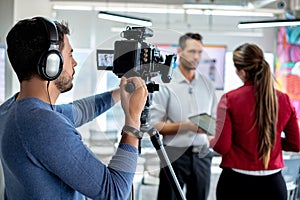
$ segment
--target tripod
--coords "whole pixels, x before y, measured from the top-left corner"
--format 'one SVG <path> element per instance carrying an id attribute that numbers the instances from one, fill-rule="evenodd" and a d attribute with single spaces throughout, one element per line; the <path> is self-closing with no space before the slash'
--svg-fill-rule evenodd
<path id="1" fill-rule="evenodd" d="M 180 199 L 184 200 L 186 199 L 178 181 L 169 159 L 162 143 L 159 136 L 159 132 L 156 129 L 152 128 L 147 132 L 149 134 L 151 141 L 156 150 L 159 157 L 162 163 L 163 162 L 167 167 L 168 168 L 163 168 L 164 170 L 164 172 L 167 176 L 169 181 L 175 192 L 177 199 L 180 200 Z"/>
<path id="2" fill-rule="evenodd" d="M 150 123 L 149 125 L 150 117 L 150 107 L 152 103 L 153 87 L 157 88 L 156 87 L 148 84 L 147 87 L 149 92 L 148 94 L 147 101 L 141 116 L 141 126 L 140 130 L 143 132 L 148 134 L 153 145 L 157 152 L 158 156 L 160 160 L 163 164 L 163 166 L 168 166 L 163 168 L 164 172 L 168 178 L 169 181 L 175 193 L 178 200 L 186 200 L 185 196 L 178 181 L 170 161 L 166 152 L 163 144 L 159 136 L 159 132 L 158 130 L 154 128 L 150 128 Z"/>
<path id="3" fill-rule="evenodd" d="M 186 200 L 186 199 L 178 181 L 170 161 L 168 157 L 164 147 L 163 144 L 160 139 L 158 130 L 154 128 L 150 128 L 150 107 L 152 104 L 152 96 L 154 91 L 158 91 L 159 89 L 159 85 L 147 80 L 151 78 L 147 77 L 143 79 L 147 82 L 147 87 L 148 93 L 147 100 L 143 110 L 141 114 L 140 120 L 141 124 L 140 129 L 143 133 L 148 133 L 150 137 L 151 141 L 157 152 L 158 156 L 160 160 L 166 167 L 163 168 L 164 172 L 168 178 L 169 181 L 174 190 L 175 193 L 178 200 Z M 126 91 L 130 93 L 134 91 L 135 89 L 135 85 L 131 82 L 126 85 Z M 139 141 L 139 153 L 141 153 L 141 138 Z M 132 198 L 132 194 L 131 194 L 129 198 Z"/>

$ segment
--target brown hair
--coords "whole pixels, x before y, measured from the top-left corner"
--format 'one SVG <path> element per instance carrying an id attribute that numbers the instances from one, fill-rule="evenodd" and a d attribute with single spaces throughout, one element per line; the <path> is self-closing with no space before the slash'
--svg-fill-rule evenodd
<path id="1" fill-rule="evenodd" d="M 186 33 L 180 37 L 179 40 L 179 46 L 182 50 L 183 49 L 186 47 L 186 40 L 191 39 L 193 39 L 199 41 L 203 44 L 202 39 L 203 39 L 202 35 L 201 35 L 198 33 Z"/>
<path id="2" fill-rule="evenodd" d="M 270 156 L 271 151 L 274 146 L 276 142 L 276 128 L 278 113 L 278 105 L 276 93 L 274 85 L 274 80 L 270 68 L 269 64 L 265 61 L 263 52 L 257 45 L 245 43 L 234 50 L 233 57 L 233 61 L 235 66 L 237 70 L 244 70 L 246 73 L 246 80 L 250 80 L 254 82 L 256 103 L 255 108 L 256 117 L 254 126 L 255 124 L 258 129 L 259 139 L 258 143 L 258 147 L 259 159 L 261 159 L 264 165 L 265 169 L 267 169 L 269 164 Z"/>
<path id="3" fill-rule="evenodd" d="M 50 45 L 49 33 L 44 24 L 40 20 L 36 20 L 32 19 L 27 19 L 21 20 L 15 24 L 13 28 L 9 32 L 6 38 L 7 44 L 7 51 L 9 59 L 14 70 L 15 71 L 20 83 L 24 80 L 29 80 L 34 74 L 38 74 L 37 68 L 38 62 L 42 54 L 48 50 Z M 56 20 L 55 23 L 58 31 L 59 41 L 59 49 L 62 50 L 64 46 L 64 36 L 70 33 L 67 22 L 58 23 Z"/>

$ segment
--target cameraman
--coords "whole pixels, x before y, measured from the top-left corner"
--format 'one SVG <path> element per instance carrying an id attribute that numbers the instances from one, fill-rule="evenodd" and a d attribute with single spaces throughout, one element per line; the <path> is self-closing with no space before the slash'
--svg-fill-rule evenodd
<path id="1" fill-rule="evenodd" d="M 3 166 L 5 181 L 5 199 L 43 199 L 47 200 L 60 199 L 84 200 L 84 196 L 94 199 L 126 199 L 129 195 L 137 163 L 137 155 L 138 137 L 136 133 L 140 126 L 140 116 L 145 104 L 148 93 L 143 79 L 134 77 L 127 79 L 122 77 L 119 89 L 78 100 L 70 104 L 60 105 L 54 105 L 60 94 L 70 90 L 73 84 L 74 67 L 78 64 L 72 56 L 73 51 L 68 38 L 69 30 L 66 24 L 51 21 L 42 17 L 20 20 L 8 33 L 7 38 L 8 56 L 20 82 L 20 91 L 0 106 L 0 139 L 1 145 L 0 156 Z M 125 114 L 125 125 L 123 129 L 121 141 L 115 154 L 107 167 L 84 145 L 79 132 L 75 128 L 92 120 L 113 106 L 120 100 Z M 124 88 L 128 81 L 133 82 L 137 89 L 131 94 L 127 93 Z M 59 43 L 59 48 L 55 49 L 55 43 Z M 57 57 L 61 65 L 56 65 Z M 55 71 L 59 68 L 54 76 L 51 71 Z"/>
<path id="2" fill-rule="evenodd" d="M 202 36 L 197 33 L 187 33 L 179 38 L 178 54 L 180 59 L 179 65 L 174 71 L 173 77 L 170 83 L 165 85 L 161 85 L 159 92 L 153 93 L 153 103 L 151 111 L 151 117 L 152 125 L 159 130 L 163 137 L 163 141 L 167 153 L 179 183 L 182 188 L 186 185 L 186 196 L 188 200 L 206 200 L 209 193 L 211 170 L 211 162 L 213 153 L 209 149 L 209 143 L 207 138 L 200 134 L 201 131 L 195 124 L 188 120 L 188 116 L 204 113 L 215 116 L 217 100 L 212 82 L 196 70 L 200 62 L 201 56 L 203 49 Z M 176 196 L 163 169 L 160 170 L 160 181 L 157 200 L 175 200 Z"/>

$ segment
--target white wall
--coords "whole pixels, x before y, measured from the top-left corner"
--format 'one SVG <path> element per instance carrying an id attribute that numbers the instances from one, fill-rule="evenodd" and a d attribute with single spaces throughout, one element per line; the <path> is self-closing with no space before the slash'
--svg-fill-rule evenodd
<path id="1" fill-rule="evenodd" d="M 98 91 L 105 90 L 105 88 L 98 89 L 99 85 L 104 85 L 105 72 L 96 70 L 96 65 L 95 50 L 98 48 L 106 48 L 113 49 L 114 40 L 120 40 L 120 31 L 112 33 L 111 28 L 116 27 L 124 30 L 126 24 L 97 19 L 97 11 L 74 11 L 52 10 L 53 1 L 47 0 L 15 0 L 12 9 L 13 17 L 11 25 L 21 19 L 40 15 L 66 21 L 69 23 L 71 30 L 70 40 L 75 50 L 74 54 L 80 66 L 76 70 L 76 78 L 74 89 L 68 94 L 63 95 L 59 100 L 68 101 L 76 99 L 82 96 L 92 94 Z M 256 43 L 266 51 L 272 53 L 275 49 L 276 33 L 276 29 L 271 28 L 267 29 L 247 30 L 240 30 L 236 28 L 239 21 L 256 20 L 258 18 L 244 17 L 234 17 L 214 16 L 196 15 L 162 14 L 124 13 L 124 14 L 152 19 L 153 23 L 154 36 L 151 38 L 147 38 L 147 41 L 153 43 L 162 43 L 177 44 L 179 36 L 183 33 L 188 32 L 200 32 L 204 37 L 204 43 L 208 45 L 226 45 L 228 50 L 231 51 L 237 46 L 245 42 L 252 42 Z M 9 79 L 13 83 L 7 82 L 7 98 L 19 90 L 19 83 L 14 73 L 11 73 Z M 1 34 L 8 32 L 8 30 L 1 30 Z M 7 71 L 11 71 L 10 65 L 7 65 Z M 218 96 L 222 95 L 223 91 L 218 91 Z"/>
<path id="2" fill-rule="evenodd" d="M 236 27 L 239 21 L 248 20 L 258 20 L 258 18 L 240 17 L 211 16 L 199 15 L 190 15 L 188 21 L 183 14 L 170 14 L 167 16 L 164 14 L 149 14 L 127 13 L 125 14 L 140 17 L 151 18 L 153 22 L 154 37 L 149 39 L 149 41 L 164 43 L 177 43 L 179 35 L 188 31 L 201 33 L 204 37 L 204 43 L 209 45 L 216 44 L 226 45 L 231 52 L 237 45 L 246 42 L 254 42 L 262 46 L 266 51 L 271 52 L 274 50 L 276 29 L 271 28 L 252 30 L 240 30 Z M 74 46 L 81 48 L 92 47 L 97 46 L 113 36 L 119 37 L 119 32 L 111 32 L 110 27 L 125 28 L 126 24 L 99 19 L 97 17 L 97 11 L 66 11 L 58 10 L 53 13 L 59 19 L 68 21 L 73 31 L 72 36 L 74 39 Z M 167 23 L 165 17 L 169 18 Z"/>
<path id="3" fill-rule="evenodd" d="M 266 52 L 273 53 L 276 45 L 276 29 L 272 28 L 253 30 L 241 30 L 237 29 L 238 20 L 252 20 L 248 17 L 240 17 L 237 19 L 234 17 L 194 15 L 186 18 L 186 16 L 175 14 L 169 14 L 167 17 L 166 14 L 151 14 L 125 13 L 128 15 L 132 15 L 138 17 L 151 18 L 153 21 L 154 36 L 146 40 L 151 43 L 160 43 L 177 44 L 179 36 L 183 33 L 188 32 L 198 32 L 202 34 L 204 38 L 204 43 L 208 45 L 223 45 L 227 46 L 227 51 L 231 52 L 239 45 L 245 42 L 252 42 L 258 44 Z M 86 84 L 86 88 L 89 88 L 89 92 L 93 92 L 95 89 L 93 82 L 98 80 L 95 76 L 96 71 L 96 60 L 94 56 L 96 48 L 105 49 L 113 49 L 114 41 L 122 39 L 119 35 L 121 30 L 124 30 L 126 24 L 99 19 L 97 17 L 97 11 L 69 11 L 57 10 L 52 14 L 59 20 L 64 20 L 68 21 L 71 29 L 71 42 L 74 48 L 89 49 L 91 53 L 84 62 L 90 64 L 79 72 L 85 75 L 78 75 L 83 76 L 79 84 L 82 88 L 82 85 Z M 110 27 L 117 27 L 122 29 L 118 32 L 112 32 Z M 226 79 L 230 81 L 230 74 L 235 78 L 235 73 L 227 73 Z M 240 85 L 230 85 L 230 88 L 234 88 Z M 89 77 L 89 80 L 84 80 L 84 77 Z M 222 95 L 222 90 L 217 92 Z"/>
<path id="4" fill-rule="evenodd" d="M 4 31 L 2 26 L 1 28 L 0 26 L 1 31 L 0 32 L 1 34 L 5 33 L 0 38 L 6 38 L 7 33 L 14 24 L 21 19 L 28 18 L 30 18 L 37 15 L 41 15 L 47 17 L 51 17 L 52 10 L 51 9 L 51 4 L 49 0 L 25 0 L 27 1 L 21 0 L 7 0 L 8 3 L 8 1 L 13 2 L 11 7 L 6 4 L 0 9 L 1 11 L 0 13 L 4 13 L 7 12 L 11 14 L 9 15 L 5 15 L 10 17 L 4 21 L 10 24 L 4 28 L 6 29 Z M 13 94 L 19 90 L 19 83 L 17 78 L 11 68 L 10 63 L 7 63 L 6 66 L 6 98 L 8 98 Z M 0 42 L 2 42 L 6 45 L 5 41 L 1 39 Z M 0 4 L 2 7 L 2 1 L 7 1 L 5 0 L 1 0 L 1 4 Z M 6 12 L 1 12 L 4 11 Z"/>
<path id="5" fill-rule="evenodd" d="M 276 29 L 271 28 L 254 30 L 239 30 L 236 26 L 239 21 L 258 20 L 258 18 L 248 17 L 233 17 L 215 16 L 193 15 L 163 14 L 126 13 L 123 14 L 134 15 L 132 16 L 149 18 L 153 20 L 154 37 L 147 40 L 152 43 L 172 43 L 177 44 L 178 37 L 183 33 L 188 32 L 200 32 L 204 37 L 204 43 L 208 45 L 226 45 L 230 52 L 237 46 L 245 42 L 253 42 L 258 44 L 267 52 L 271 52 L 275 51 Z M 74 48 L 93 50 L 100 47 L 113 48 L 113 44 L 114 40 L 119 39 L 119 32 L 111 32 L 111 27 L 125 28 L 126 24 L 102 20 L 97 18 L 97 11 L 72 11 L 52 10 L 52 4 L 54 3 L 49 0 L 14 0 L 14 4 L 13 11 L 14 15 L 13 23 L 21 19 L 40 15 L 48 17 L 52 17 L 69 22 L 72 32 L 70 37 Z M 19 90 L 19 84 L 15 76 L 12 74 L 12 84 L 11 88 L 7 87 L 12 91 L 6 95 L 9 96 Z M 2 34 L 9 30 L 2 30 Z M 6 37 L 2 35 L 0 38 Z"/>
<path id="6" fill-rule="evenodd" d="M 119 38 L 119 33 L 110 31 L 110 27 L 125 27 L 125 24 L 115 23 L 98 19 L 96 11 L 86 12 L 88 11 L 53 11 L 51 8 L 52 2 L 49 0 L 0 0 L 0 20 L 1 24 L 0 31 L 0 43 L 4 44 L 6 35 L 8 31 L 14 23 L 21 19 L 40 15 L 48 17 L 55 17 L 58 19 L 68 21 L 72 30 L 71 39 L 74 48 L 82 51 L 73 53 L 81 60 L 78 60 L 79 64 L 85 66 L 76 71 L 77 80 L 76 81 L 76 95 L 83 95 L 84 89 L 88 93 L 95 92 L 99 80 L 104 76 L 104 72 L 96 71 L 94 52 L 95 48 L 112 48 L 114 40 Z M 251 30 L 243 31 L 237 29 L 236 26 L 239 20 L 257 20 L 257 18 L 250 18 L 234 17 L 229 18 L 220 16 L 219 17 L 203 16 L 190 16 L 159 14 L 153 14 L 149 16 L 134 13 L 135 16 L 145 17 L 153 19 L 155 35 L 153 38 L 149 38 L 149 42 L 156 43 L 170 43 L 177 44 L 178 37 L 181 33 L 190 32 L 200 32 L 204 37 L 204 43 L 210 45 L 226 45 L 229 51 L 231 51 L 240 44 L 246 42 L 255 42 L 267 52 L 274 52 L 275 48 L 276 34 L 276 29 Z M 19 90 L 19 84 L 15 75 L 13 74 L 9 64 L 7 64 L 6 71 L 6 98 L 10 97 L 11 95 Z M 78 97 L 72 94 L 67 97 L 69 101 Z M 0 197 L 3 185 L 3 180 L 0 180 Z M 222 91 L 218 91 L 218 96 L 222 95 Z M 81 130 L 89 130 L 86 126 Z"/>

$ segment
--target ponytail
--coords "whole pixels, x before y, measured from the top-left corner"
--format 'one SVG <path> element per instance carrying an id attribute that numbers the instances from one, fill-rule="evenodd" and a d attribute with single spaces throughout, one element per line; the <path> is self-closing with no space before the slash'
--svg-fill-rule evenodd
<path id="1" fill-rule="evenodd" d="M 270 68 L 269 64 L 264 60 L 263 52 L 258 46 L 254 44 L 250 44 L 246 43 L 237 48 L 234 52 L 233 59 L 235 67 L 239 70 L 244 70 L 246 73 L 246 80 L 250 80 L 254 82 L 256 103 L 255 110 L 256 117 L 254 126 L 255 124 L 257 126 L 258 134 L 258 151 L 259 159 L 262 160 L 265 169 L 267 169 L 269 163 L 271 151 L 276 143 L 276 127 L 278 115 L 278 105 L 276 93 L 273 81 L 273 77 Z"/>
<path id="2" fill-rule="evenodd" d="M 259 139 L 258 144 L 258 149 L 259 157 L 262 161 L 265 169 L 267 169 L 270 158 L 270 153 L 276 142 L 276 129 L 278 110 L 277 100 L 276 93 L 273 81 L 273 77 L 268 63 L 264 59 L 259 65 L 260 70 L 255 74 L 254 79 L 255 92 L 256 104 L 256 123 L 258 130 L 258 135 Z"/>

